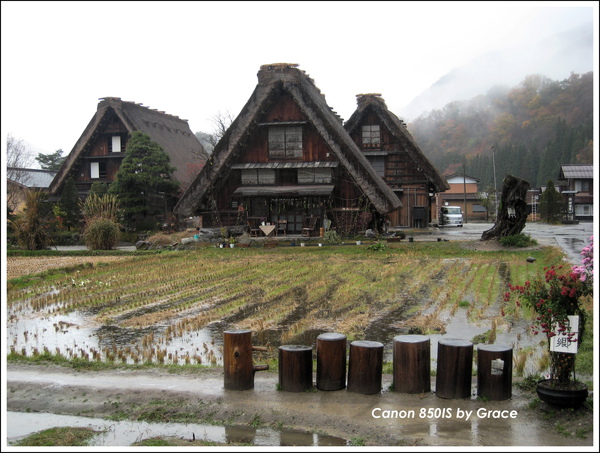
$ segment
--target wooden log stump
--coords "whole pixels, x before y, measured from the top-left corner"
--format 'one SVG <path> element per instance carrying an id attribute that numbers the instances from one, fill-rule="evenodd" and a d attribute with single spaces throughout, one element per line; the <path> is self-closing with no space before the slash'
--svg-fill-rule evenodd
<path id="1" fill-rule="evenodd" d="M 281 390 L 291 392 L 303 392 L 313 387 L 312 379 L 313 375 L 312 347 L 301 345 L 283 345 L 278 348 L 279 352 L 279 385 Z"/>
<path id="2" fill-rule="evenodd" d="M 473 358 L 473 343 L 467 340 L 455 339 L 443 339 L 438 342 L 437 370 L 436 379 L 436 393 L 438 397 L 445 398 L 469 398 L 471 395 L 471 389 Z"/>
<path id="3" fill-rule="evenodd" d="M 340 390 L 346 388 L 346 357 L 347 339 L 345 335 L 337 333 L 325 333 L 317 336 L 317 364 L 316 383 L 318 389 L 327 391 L 334 390 Z"/>
<path id="4" fill-rule="evenodd" d="M 224 332 L 223 360 L 224 366 L 224 388 L 230 390 L 246 390 L 254 388 L 254 372 L 268 369 L 268 365 L 253 365 L 252 350 L 262 350 L 266 352 L 267 348 L 252 346 L 251 330 L 229 330 Z"/>
<path id="5" fill-rule="evenodd" d="M 431 358 L 430 341 L 429 337 L 422 335 L 400 335 L 393 338 L 393 381 L 394 391 L 404 393 L 425 393 L 431 391 Z"/>
<path id="6" fill-rule="evenodd" d="M 482 345 L 477 348 L 477 395 L 494 401 L 510 399 L 512 395 L 512 367 L 513 351 L 511 347 L 499 345 Z"/>
<path id="7" fill-rule="evenodd" d="M 375 341 L 353 341 L 350 345 L 348 376 L 347 391 L 365 394 L 374 394 L 381 392 L 382 378 L 383 354 L 383 344 Z"/>

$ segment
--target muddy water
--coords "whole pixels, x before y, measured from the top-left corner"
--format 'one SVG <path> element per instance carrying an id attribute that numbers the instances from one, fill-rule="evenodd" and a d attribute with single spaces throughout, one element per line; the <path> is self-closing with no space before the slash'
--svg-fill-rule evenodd
<path id="1" fill-rule="evenodd" d="M 332 436 L 327 436 L 295 430 L 278 430 L 267 428 L 255 428 L 248 426 L 217 426 L 205 424 L 153 423 L 130 421 L 108 421 L 102 419 L 41 413 L 6 412 L 6 417 L 8 440 L 9 445 L 22 438 L 35 432 L 56 427 L 86 427 L 103 433 L 95 437 L 90 441 L 89 446 L 129 446 L 138 441 L 155 437 L 175 437 L 187 440 L 201 440 L 222 443 L 243 443 L 258 446 L 344 446 L 348 443 L 343 439 Z"/>
<path id="2" fill-rule="evenodd" d="M 45 347 L 53 354 L 58 352 L 67 357 L 85 357 L 92 361 L 96 352 L 104 361 L 108 350 L 112 348 L 135 351 L 122 359 L 115 357 L 115 361 L 132 364 L 145 362 L 141 356 L 136 363 L 132 357 L 143 336 L 153 330 L 160 339 L 161 325 L 142 329 L 128 329 L 115 326 L 98 325 L 92 317 L 78 312 L 67 315 L 49 316 L 45 318 L 30 318 L 23 315 L 18 321 L 7 323 L 7 344 L 21 354 L 25 350 L 27 355 L 42 353 Z M 166 344 L 157 344 L 165 350 L 165 363 L 201 363 L 222 366 L 223 331 L 231 328 L 226 322 L 215 322 L 202 329 L 172 339 Z M 443 338 L 456 338 L 469 340 L 492 329 L 491 320 L 482 319 L 476 323 L 468 322 L 466 309 L 460 308 L 453 313 L 441 312 L 440 319 L 446 322 L 444 334 L 430 334 L 432 369 L 435 369 L 438 341 Z M 527 334 L 527 323 L 515 324 L 510 331 L 504 326 L 497 329 L 495 343 L 511 346 L 516 354 L 527 350 L 525 375 L 540 372 L 537 368 L 538 359 L 544 349 L 539 346 L 539 339 Z M 393 340 L 395 336 L 408 333 L 396 328 L 395 324 L 404 314 L 399 314 L 397 318 L 393 316 L 374 322 L 369 328 L 367 340 L 383 342 L 384 346 L 384 361 L 392 362 Z M 283 330 L 265 330 L 255 334 L 255 344 L 268 345 L 274 350 L 282 344 Z M 301 344 L 315 347 L 317 338 L 325 330 L 308 330 L 285 342 L 289 344 Z"/>
<path id="3" fill-rule="evenodd" d="M 591 446 L 591 432 L 586 439 L 562 435 L 552 423 L 543 422 L 542 417 L 527 409 L 531 397 L 514 386 L 511 398 L 503 401 L 484 401 L 476 398 L 444 399 L 435 394 L 435 378 L 432 378 L 432 392 L 423 394 L 403 394 L 388 390 L 392 376 L 383 375 L 382 392 L 374 395 L 363 395 L 343 390 L 338 391 L 286 392 L 276 390 L 277 373 L 256 373 L 254 389 L 246 391 L 230 391 L 223 388 L 222 370 L 208 370 L 200 375 L 191 374 L 179 375 L 151 368 L 132 371 L 91 372 L 59 368 L 10 364 L 8 369 L 7 416 L 7 438 L 11 440 L 51 426 L 89 426 L 97 430 L 108 429 L 108 433 L 96 439 L 94 445 L 127 446 L 135 441 L 156 436 L 174 436 L 186 439 L 196 438 L 224 442 L 231 441 L 265 445 L 342 446 L 355 437 L 369 439 L 372 444 L 392 446 L 403 444 L 425 446 Z M 218 410 L 225 421 L 233 414 L 246 414 L 246 418 L 236 418 L 240 426 L 228 428 L 197 424 L 157 424 L 141 422 L 117 422 L 79 417 L 64 418 L 46 412 L 76 414 L 85 409 L 93 413 L 112 401 L 119 401 L 123 408 L 138 404 L 142 394 L 146 403 L 157 399 L 168 403 L 170 395 L 177 395 L 173 401 L 190 401 L 183 411 L 198 407 L 198 400 L 210 410 Z M 266 426 L 300 426 L 312 432 L 325 432 L 334 437 L 316 435 L 298 431 L 251 427 L 248 421 L 257 415 Z M 473 391 L 477 382 L 473 379 Z"/>

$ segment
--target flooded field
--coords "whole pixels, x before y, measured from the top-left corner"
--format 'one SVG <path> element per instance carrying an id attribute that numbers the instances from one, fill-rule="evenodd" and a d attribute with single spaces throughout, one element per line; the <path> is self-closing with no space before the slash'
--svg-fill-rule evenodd
<path id="1" fill-rule="evenodd" d="M 437 340 L 446 337 L 501 343 L 514 347 L 516 356 L 527 356 L 521 371 L 538 372 L 540 338 L 528 336 L 526 317 L 508 318 L 500 316 L 503 292 L 512 274 L 524 279 L 543 268 L 544 262 L 526 263 L 525 258 L 533 253 L 541 258 L 556 259 L 555 254 L 540 251 L 484 252 L 463 249 L 458 243 L 433 242 L 426 244 L 399 244 L 380 252 L 369 251 L 364 247 L 281 248 L 268 251 L 261 249 L 211 249 L 124 258 L 120 261 L 78 268 L 52 278 L 41 279 L 24 287 L 8 284 L 7 345 L 12 353 L 29 356 L 48 354 L 84 360 L 123 363 L 200 364 L 222 365 L 222 339 L 224 330 L 241 328 L 253 330 L 255 344 L 269 347 L 269 352 L 257 354 L 257 361 L 277 356 L 277 346 L 284 344 L 315 344 L 319 333 L 334 332 L 346 334 L 349 340 L 370 340 L 385 343 L 385 360 L 390 361 L 394 336 L 411 333 L 427 334 L 431 339 L 433 361 L 437 353 Z"/>

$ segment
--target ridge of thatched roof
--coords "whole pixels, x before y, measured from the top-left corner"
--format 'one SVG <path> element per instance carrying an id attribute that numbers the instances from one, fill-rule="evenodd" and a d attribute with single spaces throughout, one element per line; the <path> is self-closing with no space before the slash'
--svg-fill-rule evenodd
<path id="1" fill-rule="evenodd" d="M 230 170 L 228 164 L 244 144 L 244 139 L 253 133 L 258 124 L 258 119 L 269 107 L 272 101 L 281 93 L 289 94 L 316 129 L 346 170 L 380 213 L 387 213 L 403 205 L 398 198 L 383 180 L 372 168 L 368 161 L 343 127 L 342 120 L 327 103 L 324 96 L 316 86 L 313 80 L 303 71 L 297 68 L 297 64 L 278 63 L 261 66 L 257 75 L 258 83 L 254 91 L 238 116 L 215 147 L 211 157 L 175 207 L 175 212 L 184 215 L 190 215 L 211 188 L 218 188 L 219 182 L 225 180 Z"/>
<path id="2" fill-rule="evenodd" d="M 110 112 L 114 112 L 123 123 L 129 132 L 139 131 L 145 133 L 151 137 L 153 141 L 157 142 L 170 157 L 170 164 L 177 169 L 172 176 L 177 180 L 183 182 L 186 178 L 186 164 L 195 159 L 208 160 L 208 155 L 195 135 L 190 129 L 188 121 L 177 116 L 144 106 L 140 103 L 124 101 L 117 97 L 100 98 L 97 110 L 73 148 L 63 163 L 50 187 L 50 193 L 56 193 L 66 180 L 70 172 L 81 157 L 86 149 L 93 141 Z"/>
<path id="3" fill-rule="evenodd" d="M 423 170 L 425 176 L 433 185 L 437 192 L 443 192 L 450 188 L 444 176 L 438 171 L 427 157 L 423 153 L 408 130 L 405 123 L 389 110 L 385 102 L 380 93 L 357 94 L 357 108 L 344 126 L 350 135 L 369 109 L 373 110 L 394 136 L 404 145 L 404 149 L 408 154 Z"/>

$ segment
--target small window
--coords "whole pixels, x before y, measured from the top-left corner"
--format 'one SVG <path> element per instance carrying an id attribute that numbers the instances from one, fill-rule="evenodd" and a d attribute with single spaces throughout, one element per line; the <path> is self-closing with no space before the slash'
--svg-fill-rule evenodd
<path id="1" fill-rule="evenodd" d="M 332 174 L 330 168 L 303 168 L 298 170 L 298 184 L 327 184 L 332 182 Z"/>
<path id="2" fill-rule="evenodd" d="M 590 181 L 588 180 L 576 180 L 575 183 L 575 190 L 576 190 L 580 192 L 589 192 L 590 190 Z"/>
<path id="3" fill-rule="evenodd" d="M 577 204 L 579 205 L 575 205 L 575 215 L 578 216 L 592 216 L 593 214 L 593 205 L 589 204 Z"/>
<path id="4" fill-rule="evenodd" d="M 121 143 L 121 137 L 119 136 L 112 136 L 111 139 L 111 152 L 122 152 Z"/>
<path id="5" fill-rule="evenodd" d="M 270 127 L 268 131 L 268 136 L 269 158 L 302 158 L 302 126 L 287 126 L 285 127 Z"/>
<path id="6" fill-rule="evenodd" d="M 275 171 L 268 169 L 250 169 L 246 170 L 243 170 L 241 175 L 242 185 L 271 185 L 275 184 Z"/>
<path id="7" fill-rule="evenodd" d="M 383 179 L 385 176 L 385 156 L 368 156 L 367 158 L 371 165 L 378 175 L 382 177 Z"/>
<path id="8" fill-rule="evenodd" d="M 266 169 L 259 169 L 258 172 L 258 184 L 267 185 L 271 184 L 269 185 L 275 184 L 275 172 L 274 170 Z"/>
<path id="9" fill-rule="evenodd" d="M 362 125 L 362 144 L 367 147 L 376 147 L 380 146 L 381 141 L 380 134 L 380 125 Z"/>
<path id="10" fill-rule="evenodd" d="M 254 185 L 258 184 L 258 178 L 257 171 L 255 170 L 242 170 L 241 175 L 241 181 L 242 185 Z"/>
<path id="11" fill-rule="evenodd" d="M 90 175 L 91 179 L 105 179 L 107 176 L 106 166 L 106 162 L 91 162 L 90 165 Z"/>

